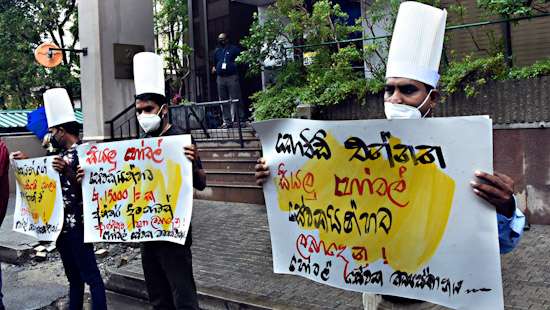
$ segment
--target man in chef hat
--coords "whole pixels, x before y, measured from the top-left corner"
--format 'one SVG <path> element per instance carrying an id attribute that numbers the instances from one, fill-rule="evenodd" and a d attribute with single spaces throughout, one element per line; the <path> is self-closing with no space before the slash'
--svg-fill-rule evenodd
<path id="1" fill-rule="evenodd" d="M 386 80 L 384 100 L 384 106 L 387 119 L 418 119 L 432 115 L 440 96 L 437 88 L 440 76 L 438 72 L 442 52 L 447 14 L 445 10 L 441 10 L 418 2 L 408 1 L 401 4 L 395 25 L 387 63 Z M 499 235 L 500 253 L 508 253 L 516 246 L 521 236 L 525 222 L 525 218 L 521 211 L 517 208 L 513 194 L 514 181 L 506 175 L 497 172 L 493 175 L 476 170 L 475 176 L 484 181 L 484 185 L 478 181 L 471 181 L 473 192 L 496 207 Z M 402 298 L 369 294 L 363 294 L 364 308 L 369 310 L 380 309 L 448 309 L 442 306 L 419 301 Z M 256 177 L 258 184 L 263 184 L 269 175 L 269 169 L 264 159 L 260 158 L 256 167 Z"/>
<path id="2" fill-rule="evenodd" d="M 190 247 L 192 242 L 191 228 L 190 226 L 185 245 L 163 241 L 145 242 L 141 244 L 142 265 L 150 302 L 154 309 L 198 309 L 198 302 L 196 288 L 193 276 L 192 265 L 192 259 Z M 161 56 L 147 52 L 135 54 L 134 61 L 134 79 L 136 91 L 135 105 L 138 121 L 146 137 L 154 137 L 186 134 L 185 130 L 178 125 L 169 123 L 167 101 L 165 95 L 164 68 Z M 194 145 L 184 147 L 183 153 L 192 162 L 193 172 L 193 186 L 200 191 L 206 187 L 206 176 L 200 161 L 198 151 Z"/>
<path id="3" fill-rule="evenodd" d="M 82 191 L 81 185 L 77 177 L 77 172 L 79 164 L 76 147 L 80 144 L 79 132 L 81 127 L 76 121 L 74 111 L 67 91 L 62 88 L 52 88 L 43 94 L 45 110 L 50 138 L 50 144 L 60 152 L 53 161 L 53 168 L 60 173 L 60 178 L 64 207 L 64 220 L 62 231 L 55 243 L 60 255 L 70 287 L 69 294 L 69 309 L 82 309 L 85 284 L 89 284 L 92 301 L 92 309 L 107 309 L 104 283 L 97 265 L 93 244 L 84 243 L 83 208 Z M 13 159 L 24 159 L 28 157 L 21 152 L 12 153 Z"/>

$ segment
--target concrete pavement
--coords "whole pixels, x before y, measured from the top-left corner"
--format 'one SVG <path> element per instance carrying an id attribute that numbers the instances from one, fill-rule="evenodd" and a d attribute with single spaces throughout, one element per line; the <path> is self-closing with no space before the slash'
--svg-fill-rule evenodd
<path id="1" fill-rule="evenodd" d="M 193 214 L 193 257 L 194 275 L 201 298 L 201 307 L 216 309 L 225 308 L 229 305 L 234 308 L 325 309 L 358 309 L 362 307 L 361 294 L 342 290 L 319 284 L 297 276 L 273 274 L 271 247 L 265 207 L 260 205 L 203 201 L 195 200 Z M 550 251 L 550 226 L 533 225 L 530 231 L 526 232 L 517 249 L 510 254 L 502 255 L 503 284 L 506 310 L 550 309 L 550 261 L 547 256 Z M 107 284 L 111 289 L 146 299 L 141 263 L 139 257 L 124 267 L 114 270 Z M 208 297 L 227 302 L 225 306 L 214 307 L 204 304 Z"/>
<path id="2" fill-rule="evenodd" d="M 271 248 L 265 208 L 260 205 L 205 201 L 196 200 L 193 215 L 193 244 L 194 274 L 200 295 L 200 306 L 205 309 L 264 309 L 268 308 L 289 309 L 358 309 L 362 307 L 360 294 L 341 290 L 319 284 L 297 276 L 273 274 Z M 533 225 L 525 234 L 517 249 L 510 254 L 502 256 L 503 281 L 506 310 L 550 309 L 550 261 L 547 256 L 550 251 L 550 226 Z M 45 309 L 52 310 L 61 307 L 68 288 L 60 260 L 54 256 L 46 262 L 36 263 L 28 260 L 21 265 L 2 264 L 6 309 Z M 111 309 L 147 309 L 148 305 L 141 299 L 147 298 L 143 280 L 140 257 L 137 249 L 129 249 L 123 254 L 134 253 L 128 265 L 117 268 L 115 263 L 104 264 L 106 260 L 99 260 L 108 289 L 126 296 L 109 293 Z M 11 232 L 12 219 L 8 217 L 0 229 L 0 243 L 27 246 L 35 241 L 22 235 Z"/>

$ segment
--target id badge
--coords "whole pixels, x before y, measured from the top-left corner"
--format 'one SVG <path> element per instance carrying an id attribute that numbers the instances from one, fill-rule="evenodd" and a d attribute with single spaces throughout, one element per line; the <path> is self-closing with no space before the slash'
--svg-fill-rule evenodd
<path id="1" fill-rule="evenodd" d="M 224 61 L 224 63 L 222 63 L 221 68 L 222 70 L 226 70 L 227 69 L 227 65 Z"/>

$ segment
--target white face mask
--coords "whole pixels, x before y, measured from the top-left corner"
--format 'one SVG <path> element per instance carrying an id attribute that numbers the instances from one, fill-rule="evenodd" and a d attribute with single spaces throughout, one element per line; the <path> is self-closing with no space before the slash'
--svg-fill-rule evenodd
<path id="1" fill-rule="evenodd" d="M 162 110 L 164 106 L 165 105 L 163 105 L 157 114 L 149 114 L 143 113 L 137 116 L 138 121 L 141 127 L 145 133 L 150 133 L 155 131 L 158 130 L 161 124 L 162 120 L 159 114 Z"/>
<path id="2" fill-rule="evenodd" d="M 428 94 L 422 104 L 417 107 L 412 106 L 403 104 L 396 104 L 388 102 L 384 102 L 385 114 L 387 119 L 419 119 L 424 117 L 430 112 L 431 108 L 423 115 L 421 114 L 420 110 L 428 100 L 433 90 L 432 88 Z"/>

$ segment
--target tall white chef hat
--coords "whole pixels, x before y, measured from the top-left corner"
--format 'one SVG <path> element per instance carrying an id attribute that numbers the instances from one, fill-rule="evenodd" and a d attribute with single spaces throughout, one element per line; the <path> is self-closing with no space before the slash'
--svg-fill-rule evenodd
<path id="1" fill-rule="evenodd" d="M 160 95 L 165 96 L 164 66 L 162 57 L 156 54 L 149 52 L 142 52 L 135 55 L 133 60 L 134 80 L 136 92 L 136 96 L 147 93 L 159 94 Z"/>
<path id="2" fill-rule="evenodd" d="M 446 10 L 442 10 L 431 6 L 412 1 L 408 1 L 401 4 L 399 10 L 391 42 L 387 66 L 386 77 L 399 77 L 412 79 L 437 87 L 440 76 L 438 72 L 442 52 L 445 30 L 447 14 Z"/>
<path id="3" fill-rule="evenodd" d="M 49 127 L 53 127 L 59 125 L 70 122 L 75 122 L 76 120 L 73 108 L 69 96 L 65 88 L 54 88 L 48 90 L 44 92 L 43 97 L 47 122 Z"/>

